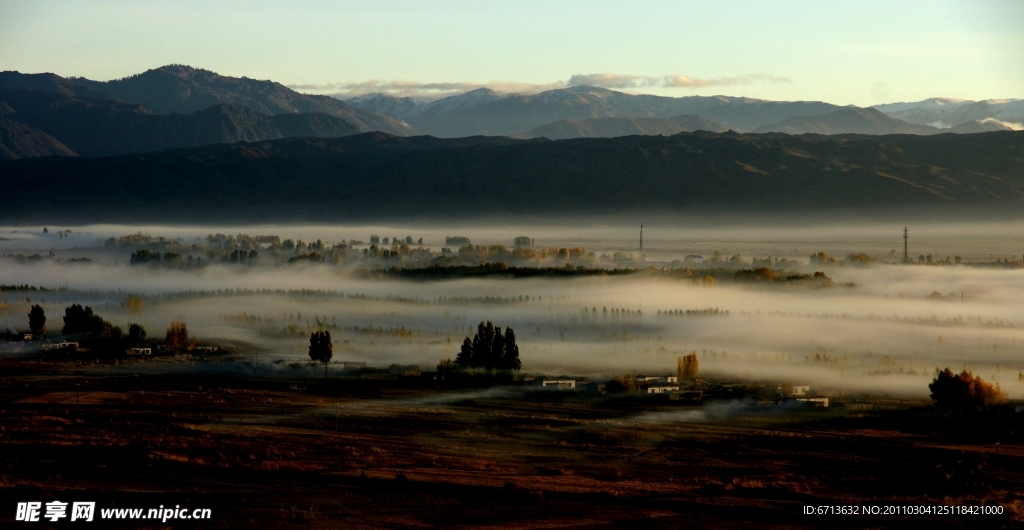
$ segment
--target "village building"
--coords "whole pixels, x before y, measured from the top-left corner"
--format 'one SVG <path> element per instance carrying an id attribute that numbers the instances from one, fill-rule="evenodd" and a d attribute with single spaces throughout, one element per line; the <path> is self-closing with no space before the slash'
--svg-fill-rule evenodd
<path id="1" fill-rule="evenodd" d="M 576 390 L 576 380 L 543 380 L 541 386 L 546 389 L 559 390 Z"/>

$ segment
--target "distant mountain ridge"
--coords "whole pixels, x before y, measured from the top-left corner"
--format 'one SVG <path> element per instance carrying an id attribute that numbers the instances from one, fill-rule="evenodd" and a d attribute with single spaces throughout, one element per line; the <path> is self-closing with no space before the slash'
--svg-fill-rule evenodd
<path id="1" fill-rule="evenodd" d="M 872 107 L 893 117 L 910 123 L 926 125 L 942 128 L 952 128 L 968 123 L 994 119 L 1014 126 L 1018 130 L 1024 128 L 1024 99 L 974 101 L 945 98 L 931 98 L 922 101 L 876 105 Z"/>
<path id="2" fill-rule="evenodd" d="M 531 129 L 547 126 L 564 128 L 567 123 L 606 118 L 643 119 L 647 118 L 668 119 L 680 115 L 696 115 L 738 132 L 783 131 L 793 134 L 816 132 L 823 134 L 890 134 L 900 131 L 910 134 L 960 133 L 1000 129 L 998 125 L 982 121 L 994 119 L 1003 121 L 1003 129 L 1022 129 L 1013 122 L 1024 122 L 1024 100 L 1014 100 L 978 102 L 940 98 L 911 103 L 887 104 L 860 110 L 874 109 L 902 124 L 863 111 L 859 117 L 837 115 L 824 122 L 815 123 L 812 118 L 835 113 L 850 108 L 821 102 L 779 102 L 727 96 L 691 96 L 674 98 L 648 95 L 635 95 L 597 87 L 576 86 L 542 92 L 534 95 L 502 94 L 483 88 L 426 103 L 408 98 L 398 98 L 379 93 L 346 100 L 353 105 L 389 115 L 408 123 L 421 132 L 442 137 L 454 137 L 478 134 L 528 136 Z M 938 130 L 915 127 L 923 124 Z M 580 135 L 591 134 L 580 129 Z M 843 128 L 846 122 L 853 128 Z"/>
<path id="3" fill-rule="evenodd" d="M 142 106 L 105 99 L 101 100 L 68 96 L 58 93 L 29 90 L 0 89 L 0 100 L 6 109 L 5 118 L 20 122 L 57 140 L 75 154 L 86 156 L 102 156 L 149 152 L 168 148 L 195 147 L 208 144 L 277 139 L 289 136 L 342 136 L 360 133 L 357 127 L 340 118 L 323 114 L 285 114 L 270 116 L 239 106 L 219 105 L 189 114 L 154 114 Z M 45 150 L 27 150 L 19 156 L 46 156 Z M 68 155 L 55 146 L 54 154 Z"/>
<path id="4" fill-rule="evenodd" d="M 0 88 L 30 90 L 54 93 L 71 97 L 98 99 L 110 99 L 110 95 L 51 73 L 33 74 L 25 74 L 15 71 L 2 71 L 0 75 Z"/>
<path id="5" fill-rule="evenodd" d="M 481 216 L 592 215 L 683 213 L 833 212 L 838 209 L 901 212 L 920 207 L 947 214 L 954 208 L 978 212 L 1024 213 L 1024 131 L 965 135 L 823 136 L 819 135 L 682 133 L 672 136 L 636 136 L 556 141 L 482 137 L 443 139 L 367 133 L 339 138 L 292 138 L 262 142 L 219 145 L 106 158 L 38 158 L 0 162 L 6 192 L 0 222 L 75 220 L 102 221 L 305 221 L 409 219 L 469 219 Z"/>
<path id="6" fill-rule="evenodd" d="M 397 116 L 421 132 L 441 137 L 454 137 L 476 135 L 510 135 L 522 133 L 542 125 L 562 120 L 586 120 L 600 118 L 652 118 L 669 119 L 682 115 L 697 115 L 737 131 L 746 132 L 768 123 L 774 123 L 793 116 L 823 114 L 837 110 L 838 106 L 821 102 L 775 102 L 748 98 L 692 96 L 677 98 L 648 95 L 635 95 L 592 86 L 575 86 L 570 88 L 550 90 L 533 95 L 499 94 L 488 89 L 480 89 L 426 104 L 402 107 L 402 114 Z M 384 102 L 388 96 L 379 95 L 372 100 L 373 108 L 383 110 L 389 106 Z M 347 100 L 354 105 L 369 105 L 371 100 L 357 99 Z"/>
<path id="7" fill-rule="evenodd" d="M 277 82 L 225 76 L 184 65 L 168 65 L 122 79 L 103 82 L 55 75 L 0 72 L 0 90 L 32 92 L 32 97 L 5 92 L 11 110 L 4 117 L 26 127 L 5 124 L 5 147 L 0 157 L 62 155 L 101 156 L 220 143 L 256 141 L 295 136 L 329 137 L 376 130 L 402 136 L 424 133 L 446 138 L 484 135 L 564 139 L 673 134 L 696 130 L 799 134 L 904 134 L 971 133 L 1024 129 L 1024 100 L 996 100 L 976 101 L 935 98 L 918 102 L 886 104 L 871 108 L 845 107 L 817 101 L 770 101 L 741 97 L 717 96 L 667 97 L 626 93 L 593 86 L 573 86 L 529 95 L 500 93 L 484 87 L 431 102 L 371 93 L 344 102 L 332 97 L 301 94 Z"/>
<path id="8" fill-rule="evenodd" d="M 359 127 L 361 131 L 377 130 L 401 136 L 415 134 L 412 129 L 394 118 L 357 108 L 331 97 L 301 94 L 276 82 L 224 76 L 212 72 L 183 65 L 168 65 L 122 79 L 102 82 L 79 78 L 70 79 L 73 83 L 104 93 L 126 102 L 140 104 L 159 114 L 174 113 L 190 113 L 221 104 L 241 106 L 269 115 L 296 113 L 321 113 L 341 118 Z"/>

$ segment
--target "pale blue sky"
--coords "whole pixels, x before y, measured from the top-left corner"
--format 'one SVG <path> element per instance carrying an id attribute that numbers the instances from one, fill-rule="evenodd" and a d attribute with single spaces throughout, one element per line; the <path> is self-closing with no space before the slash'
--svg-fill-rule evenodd
<path id="1" fill-rule="evenodd" d="M 973 99 L 1024 97 L 1024 2 L 906 1 L 727 1 L 705 2 L 669 1 L 392 1 L 146 1 L 0 0 L 0 69 L 55 73 L 103 80 L 125 76 L 170 63 L 183 63 L 229 75 L 275 80 L 290 85 L 324 85 L 327 92 L 354 90 L 372 79 L 417 93 L 424 83 L 490 83 L 499 88 L 560 86 L 574 75 L 609 74 L 607 84 L 631 82 L 631 91 L 677 96 L 723 94 L 782 100 L 814 100 L 863 105 L 940 96 Z M 686 76 L 682 87 L 666 87 L 665 76 Z"/>

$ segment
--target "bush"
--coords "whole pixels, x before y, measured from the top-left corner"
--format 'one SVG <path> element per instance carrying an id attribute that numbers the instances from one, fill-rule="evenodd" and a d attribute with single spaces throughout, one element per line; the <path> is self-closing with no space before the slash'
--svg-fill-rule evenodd
<path id="1" fill-rule="evenodd" d="M 982 407 L 1001 404 L 1007 402 L 1007 396 L 1000 388 L 998 384 L 993 385 L 965 370 L 959 374 L 955 374 L 947 367 L 945 370 L 938 372 L 935 378 L 929 386 L 931 397 L 937 406 L 945 408 L 965 408 Z"/>
<path id="2" fill-rule="evenodd" d="M 623 375 L 625 376 L 615 377 L 606 383 L 606 392 L 638 392 L 638 387 L 632 375 Z"/>

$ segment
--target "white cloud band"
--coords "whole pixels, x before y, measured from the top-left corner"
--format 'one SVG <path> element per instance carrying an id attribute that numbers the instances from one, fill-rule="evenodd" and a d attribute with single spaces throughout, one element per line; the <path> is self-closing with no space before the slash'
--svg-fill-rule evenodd
<path id="1" fill-rule="evenodd" d="M 405 80 L 386 81 L 382 80 L 371 80 L 349 83 L 305 84 L 286 85 L 294 90 L 317 92 L 331 92 L 336 96 L 344 99 L 368 94 L 379 93 L 397 97 L 410 97 L 416 99 L 435 99 L 463 93 L 480 88 L 488 88 L 500 93 L 536 94 L 540 92 L 572 86 L 589 85 L 611 89 L 630 90 L 645 88 L 702 88 L 714 86 L 727 86 L 748 85 L 754 83 L 791 83 L 791 79 L 762 73 L 758 73 L 735 77 L 702 79 L 681 75 L 653 76 L 641 76 L 624 74 L 603 73 L 599 74 L 578 74 L 571 76 L 567 82 L 560 81 L 540 84 L 503 81 L 494 81 L 487 83 L 459 82 L 437 82 L 427 83 Z"/>

